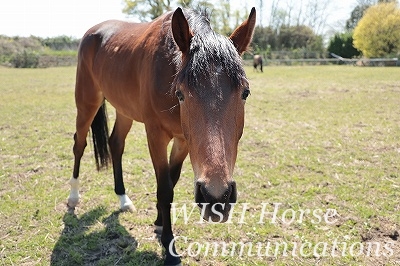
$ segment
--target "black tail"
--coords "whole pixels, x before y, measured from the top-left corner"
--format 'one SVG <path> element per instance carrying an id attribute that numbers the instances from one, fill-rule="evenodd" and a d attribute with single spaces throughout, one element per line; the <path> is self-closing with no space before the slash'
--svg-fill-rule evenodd
<path id="1" fill-rule="evenodd" d="M 91 125 L 93 142 L 94 146 L 94 153 L 96 162 L 97 170 L 99 170 L 104 167 L 108 167 L 108 163 L 110 162 L 110 155 L 108 143 L 109 136 L 108 125 L 108 119 L 105 101 L 98 111 Z"/>

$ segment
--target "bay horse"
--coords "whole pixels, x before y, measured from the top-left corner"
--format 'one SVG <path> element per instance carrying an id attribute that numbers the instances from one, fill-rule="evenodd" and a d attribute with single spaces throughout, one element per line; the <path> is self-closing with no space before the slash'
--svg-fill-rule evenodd
<path id="1" fill-rule="evenodd" d="M 253 7 L 249 16 L 229 37 L 221 36 L 212 30 L 208 18 L 201 12 L 178 8 L 173 12 L 169 12 L 148 23 L 132 23 L 113 20 L 101 23 L 89 29 L 83 37 L 79 48 L 75 92 L 77 112 L 73 151 L 74 159 L 73 176 L 70 181 L 71 188 L 68 203 L 69 208 L 75 208 L 79 202 L 79 177 L 80 162 L 87 144 L 87 135 L 91 127 L 95 158 L 98 170 L 112 162 L 115 193 L 119 196 L 121 210 L 133 209 L 133 203 L 125 193 L 121 162 L 126 138 L 134 120 L 145 124 L 148 146 L 157 181 L 157 217 L 154 224 L 161 233 L 161 242 L 166 250 L 165 265 L 180 265 L 181 260 L 176 254 L 172 229 L 170 211 L 173 200 L 173 190 L 179 178 L 183 161 L 189 153 L 195 177 L 194 188 L 195 201 L 202 209 L 202 218 L 214 222 L 223 222 L 227 220 L 231 206 L 237 200 L 237 190 L 233 175 L 238 145 L 244 126 L 244 104 L 250 92 L 240 54 L 247 50 L 252 38 L 256 20 L 256 13 Z M 116 109 L 116 120 L 110 137 L 108 131 L 105 99 Z M 168 161 L 167 146 L 173 138 L 173 145 Z"/>
<path id="2" fill-rule="evenodd" d="M 263 71 L 263 60 L 261 55 L 254 55 L 253 60 L 253 64 L 254 70 L 258 71 L 257 70 L 257 67 L 260 66 L 260 69 L 262 73 Z"/>

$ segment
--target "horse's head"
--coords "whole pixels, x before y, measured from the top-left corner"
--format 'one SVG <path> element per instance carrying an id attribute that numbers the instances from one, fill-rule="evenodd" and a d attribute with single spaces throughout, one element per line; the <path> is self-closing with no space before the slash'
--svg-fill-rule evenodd
<path id="1" fill-rule="evenodd" d="M 236 185 L 233 179 L 233 172 L 237 154 L 238 143 L 243 131 L 244 121 L 244 107 L 245 101 L 250 92 L 249 87 L 241 61 L 240 55 L 246 50 L 251 41 L 256 19 L 254 7 L 248 19 L 237 28 L 229 38 L 220 35 L 211 30 L 207 18 L 196 14 L 189 14 L 187 19 L 179 7 L 174 13 L 171 24 L 174 39 L 179 48 L 180 52 L 177 58 L 179 69 L 174 82 L 175 93 L 180 103 L 180 112 L 182 129 L 188 144 L 190 157 L 195 176 L 195 200 L 203 210 L 203 219 L 219 222 L 227 221 L 231 207 L 230 203 L 236 203 L 237 193 Z"/>

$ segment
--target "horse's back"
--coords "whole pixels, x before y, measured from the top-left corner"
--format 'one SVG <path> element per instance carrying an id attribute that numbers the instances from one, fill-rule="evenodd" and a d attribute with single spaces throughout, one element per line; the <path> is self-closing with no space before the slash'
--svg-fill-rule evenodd
<path id="1" fill-rule="evenodd" d="M 99 57 L 99 53 L 112 54 L 117 54 L 115 49 L 118 45 L 122 46 L 126 49 L 133 49 L 132 43 L 140 37 L 142 31 L 146 28 L 147 24 L 138 23 L 134 23 L 116 20 L 109 20 L 98 24 L 89 29 L 82 38 L 79 50 L 78 61 L 85 60 L 93 60 Z M 130 44 L 126 43 L 130 41 Z"/>
<path id="2" fill-rule="evenodd" d="M 163 110 L 170 108 L 174 103 L 167 97 L 176 69 L 171 63 L 175 48 L 172 37 L 170 35 L 169 20 L 172 14 L 168 13 L 149 23 L 136 23 L 113 20 L 103 22 L 94 26 L 86 32 L 82 39 L 79 51 L 77 76 L 81 75 L 83 80 L 91 79 L 96 87 L 91 93 L 98 92 L 121 113 L 130 119 L 145 122 L 145 117 L 159 116 L 160 111 L 155 109 L 164 108 Z M 89 90 L 83 86 L 77 86 L 77 90 Z"/>

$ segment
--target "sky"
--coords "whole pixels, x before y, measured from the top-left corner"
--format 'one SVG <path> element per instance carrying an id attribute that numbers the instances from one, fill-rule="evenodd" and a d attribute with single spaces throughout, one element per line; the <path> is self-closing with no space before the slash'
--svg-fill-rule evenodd
<path id="1" fill-rule="evenodd" d="M 0 35 L 13 36 L 22 36 L 27 37 L 32 35 L 42 37 L 52 37 L 64 35 L 76 38 L 80 38 L 89 28 L 98 23 L 109 19 L 136 20 L 133 18 L 128 18 L 122 13 L 123 5 L 122 0 L 27 0 L 20 0 L 16 1 L 6 0 L 0 4 Z M 356 0 L 338 0 L 330 2 L 330 16 L 328 16 L 327 29 L 338 28 L 340 24 L 344 25 L 345 20 L 349 18 L 351 12 L 356 5 Z M 232 5 L 242 9 L 244 3 L 249 9 L 256 0 L 255 0 L 233 0 Z M 268 4 L 270 4 L 271 0 L 265 1 L 264 10 L 265 14 L 260 14 L 268 20 L 269 9 Z"/>

